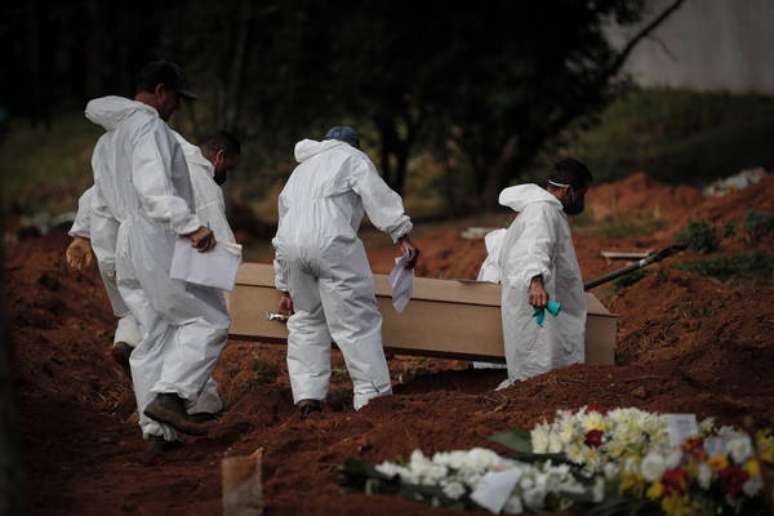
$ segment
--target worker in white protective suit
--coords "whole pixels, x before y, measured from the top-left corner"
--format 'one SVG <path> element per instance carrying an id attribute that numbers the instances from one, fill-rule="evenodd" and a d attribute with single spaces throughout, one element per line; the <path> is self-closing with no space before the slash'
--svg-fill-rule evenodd
<path id="1" fill-rule="evenodd" d="M 331 342 L 335 341 L 341 351 L 353 384 L 355 410 L 359 410 L 373 398 L 391 393 L 391 383 L 382 344 L 382 318 L 376 303 L 373 277 L 363 245 L 357 234 L 364 212 L 376 227 L 390 236 L 410 258 L 407 268 L 415 267 L 419 252 L 408 237 L 413 225 L 404 210 L 401 198 L 385 184 L 368 156 L 359 150 L 357 134 L 350 127 L 335 127 L 329 131 L 323 141 L 303 140 L 295 145 L 295 157 L 299 163 L 279 196 L 279 226 L 273 244 L 275 248 L 275 285 L 281 293 L 280 311 L 294 312 L 287 323 L 289 329 L 287 360 L 294 402 L 304 416 L 319 409 L 326 396 L 331 372 Z"/>
<path id="2" fill-rule="evenodd" d="M 205 138 L 199 146 L 192 145 L 180 135 L 173 131 L 183 150 L 190 174 L 196 203 L 196 212 L 200 220 L 205 221 L 213 231 L 218 242 L 236 242 L 226 216 L 224 196 L 220 187 L 226 180 L 228 175 L 239 163 L 241 148 L 239 141 L 227 131 L 220 131 Z M 119 318 L 111 351 L 112 356 L 128 374 L 131 351 L 141 342 L 140 327 L 120 296 L 114 275 L 109 275 L 100 271 L 114 314 Z M 80 272 L 91 266 L 90 215 L 94 186 L 80 196 L 78 211 L 73 225 L 69 233 L 74 238 L 66 252 L 68 266 Z M 216 381 L 210 378 L 196 401 L 187 405 L 187 413 L 203 419 L 222 411 L 223 403 L 218 393 Z M 105 256 L 98 262 L 114 261 L 114 250 L 103 249 L 101 253 L 110 255 L 107 261 Z"/>
<path id="3" fill-rule="evenodd" d="M 186 406 L 197 399 L 211 375 L 226 339 L 230 322 L 222 291 L 172 279 L 169 274 L 175 243 L 179 238 L 187 238 L 198 251 L 207 252 L 215 246 L 214 234 L 195 213 L 195 199 L 190 175 L 182 148 L 165 122 L 180 105 L 180 98 L 191 97 L 181 69 L 173 63 L 159 61 L 148 64 L 139 74 L 137 93 L 134 100 L 118 97 L 105 97 L 88 102 L 85 116 L 108 131 L 98 140 L 92 159 L 95 183 L 92 240 L 95 249 L 108 247 L 115 241 L 115 263 L 104 266 L 114 268 L 121 296 L 141 327 L 143 339 L 131 354 L 130 366 L 143 436 L 155 442 L 178 440 L 176 431 L 197 435 L 207 434 L 208 427 L 195 421 L 186 411 Z M 117 233 L 111 233 L 110 227 L 117 227 Z"/>
<path id="4" fill-rule="evenodd" d="M 499 203 L 516 211 L 518 215 L 507 231 L 499 253 L 502 289 L 501 308 L 508 378 L 500 387 L 584 360 L 586 313 L 583 283 L 566 215 L 578 215 L 583 209 L 585 192 L 592 178 L 587 168 L 577 160 L 565 159 L 555 164 L 545 189 L 531 183 L 507 188 L 500 193 Z M 556 316 L 546 315 L 541 327 L 534 316 L 536 309 L 545 309 L 550 298 L 561 304 L 561 312 Z"/>
<path id="5" fill-rule="evenodd" d="M 115 276 L 100 268 L 100 273 L 110 303 L 114 314 L 118 318 L 118 322 L 114 335 L 114 342 L 110 352 L 113 359 L 129 374 L 129 358 L 132 349 L 140 343 L 141 336 L 138 324 L 121 297 L 115 281 Z M 68 234 L 73 238 L 66 251 L 66 260 L 71 269 L 82 272 L 91 267 L 92 263 L 91 232 L 91 206 L 93 197 L 94 187 L 92 186 L 83 193 L 79 199 L 76 217 Z M 103 255 L 103 260 L 97 260 L 98 264 L 107 262 Z M 111 257 L 114 252 L 110 251 Z"/>

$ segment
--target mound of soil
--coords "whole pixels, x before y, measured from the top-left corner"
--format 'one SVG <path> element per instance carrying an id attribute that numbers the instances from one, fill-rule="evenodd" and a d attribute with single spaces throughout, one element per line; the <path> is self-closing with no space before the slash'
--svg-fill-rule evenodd
<path id="1" fill-rule="evenodd" d="M 664 412 L 690 412 L 737 424 L 750 415 L 757 425 L 774 425 L 774 392 L 769 375 L 774 366 L 774 342 L 767 336 L 774 328 L 774 289 L 734 287 L 662 266 L 612 297 L 611 310 L 621 315 L 616 366 L 577 365 L 548 373 L 499 392 L 491 391 L 505 375 L 502 371 L 469 369 L 465 362 L 399 357 L 389 360 L 396 395 L 374 401 L 358 413 L 351 409 L 351 386 L 340 356 L 335 352 L 331 390 L 324 412 L 303 420 L 293 411 L 283 346 L 229 341 L 214 374 L 228 408 L 209 438 L 188 439 L 186 445 L 149 464 L 143 458 L 144 444 L 131 414 L 135 407 L 128 380 L 106 355 L 115 323 L 97 274 L 71 275 L 62 263 L 66 237 L 50 236 L 13 244 L 4 267 L 8 284 L 8 300 L 26 450 L 28 499 L 31 514 L 217 514 L 220 510 L 220 460 L 225 456 L 247 454 L 264 447 L 264 491 L 269 514 L 453 514 L 398 498 L 341 493 L 335 485 L 336 467 L 349 455 L 373 462 L 406 458 L 417 446 L 428 452 L 481 445 L 498 449 L 486 436 L 513 427 L 529 427 L 560 409 L 592 404 L 606 407 L 633 406 Z M 465 228 L 452 227 L 416 237 L 423 252 L 421 276 L 474 278 L 484 255 L 483 242 L 463 240 L 458 233 Z M 697 214 L 720 219 L 753 206 L 767 207 L 771 196 L 769 180 L 725 198 L 703 201 L 684 217 Z M 615 267 L 598 258 L 600 247 L 612 242 L 584 236 L 577 249 L 585 275 Z M 375 271 L 388 272 L 396 248 L 382 247 L 369 252 Z"/>
<path id="2" fill-rule="evenodd" d="M 683 216 L 705 200 L 700 189 L 685 185 L 668 185 L 657 181 L 643 172 L 631 175 L 621 180 L 592 187 L 587 196 L 587 202 L 592 216 L 595 221 L 605 221 L 636 217 L 672 220 Z"/>

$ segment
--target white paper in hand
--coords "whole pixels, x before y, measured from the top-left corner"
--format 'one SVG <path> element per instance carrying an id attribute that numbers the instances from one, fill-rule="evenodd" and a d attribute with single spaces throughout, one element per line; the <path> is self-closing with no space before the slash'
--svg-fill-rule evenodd
<path id="1" fill-rule="evenodd" d="M 500 513 L 514 489 L 521 476 L 521 470 L 517 468 L 511 469 L 499 472 L 489 472 L 482 478 L 475 490 L 471 495 L 471 499 L 479 505 L 493 513 Z"/>
<path id="2" fill-rule="evenodd" d="M 170 272 L 172 278 L 200 285 L 207 286 L 229 291 L 233 290 L 237 273 L 241 260 L 242 246 L 238 244 L 229 242 L 218 242 L 213 250 L 202 253 L 193 248 L 189 239 L 182 238 L 177 240 L 175 247 Z"/>
<path id="3" fill-rule="evenodd" d="M 406 269 L 406 264 L 410 262 L 410 257 L 407 253 L 395 259 L 395 265 L 389 276 L 389 282 L 392 290 L 393 306 L 397 312 L 402 313 L 406 307 L 413 293 L 414 269 Z"/>

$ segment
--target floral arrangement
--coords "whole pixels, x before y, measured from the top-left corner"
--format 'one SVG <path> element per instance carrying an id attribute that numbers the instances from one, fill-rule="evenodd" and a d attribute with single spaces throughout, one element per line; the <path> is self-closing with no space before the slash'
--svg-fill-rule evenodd
<path id="1" fill-rule="evenodd" d="M 406 463 L 385 462 L 373 467 L 349 458 L 341 469 L 340 484 L 344 487 L 372 493 L 394 493 L 433 504 L 463 508 L 486 508 L 494 512 L 520 514 L 526 511 L 582 509 L 589 514 L 664 514 L 677 516 L 699 514 L 769 514 L 774 494 L 766 472 L 774 463 L 774 438 L 770 430 L 756 432 L 754 436 L 733 427 L 717 427 L 712 419 L 702 421 L 693 435 L 675 445 L 666 416 L 630 408 L 609 410 L 586 407 L 576 411 L 558 411 L 554 420 L 536 425 L 530 432 L 516 430 L 494 435 L 490 439 L 512 449 L 512 457 L 504 457 L 484 448 L 437 453 L 430 457 L 415 449 Z M 494 480 L 497 475 L 507 479 Z"/>

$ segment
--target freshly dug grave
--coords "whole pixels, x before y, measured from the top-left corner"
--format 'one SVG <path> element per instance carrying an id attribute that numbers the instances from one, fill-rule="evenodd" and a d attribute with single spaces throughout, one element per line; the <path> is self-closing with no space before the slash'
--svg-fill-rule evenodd
<path id="1" fill-rule="evenodd" d="M 396 395 L 374 401 L 357 414 L 351 408 L 351 387 L 340 357 L 336 354 L 330 399 L 323 413 L 303 420 L 293 411 L 282 346 L 229 342 L 215 373 L 228 409 L 210 438 L 190 439 L 183 447 L 148 465 L 143 460 L 144 445 L 131 418 L 134 403 L 128 381 L 106 355 L 114 322 L 97 275 L 74 276 L 66 271 L 62 258 L 66 237 L 52 236 L 13 244 L 4 265 L 8 284 L 8 301 L 26 449 L 28 502 L 31 514 L 217 514 L 220 509 L 220 461 L 223 456 L 247 454 L 264 447 L 264 491 L 269 514 L 420 514 L 449 512 L 396 498 L 341 493 L 335 485 L 336 467 L 349 455 L 373 462 L 405 458 L 418 446 L 426 452 L 476 446 L 498 447 L 485 440 L 489 434 L 513 427 L 528 427 L 560 409 L 592 404 L 605 407 L 634 406 L 655 411 L 690 412 L 738 424 L 751 415 L 757 425 L 774 425 L 774 390 L 769 372 L 774 368 L 774 291 L 767 287 L 734 287 L 662 265 L 633 285 L 610 295 L 611 310 L 621 315 L 617 366 L 574 366 L 546 374 L 497 393 L 491 390 L 504 377 L 503 371 L 471 370 L 465 362 L 396 357 L 390 361 Z M 452 227 L 416 238 L 424 252 L 421 275 L 473 278 L 484 252 L 482 241 L 465 241 L 457 236 L 464 227 Z M 591 235 L 576 239 L 585 275 L 615 268 L 598 257 L 599 247 L 612 242 Z M 371 251 L 375 270 L 389 270 L 394 247 Z M 724 208 L 710 208 L 731 214 L 731 195 Z M 637 244 L 633 239 L 622 242 L 626 247 Z"/>

